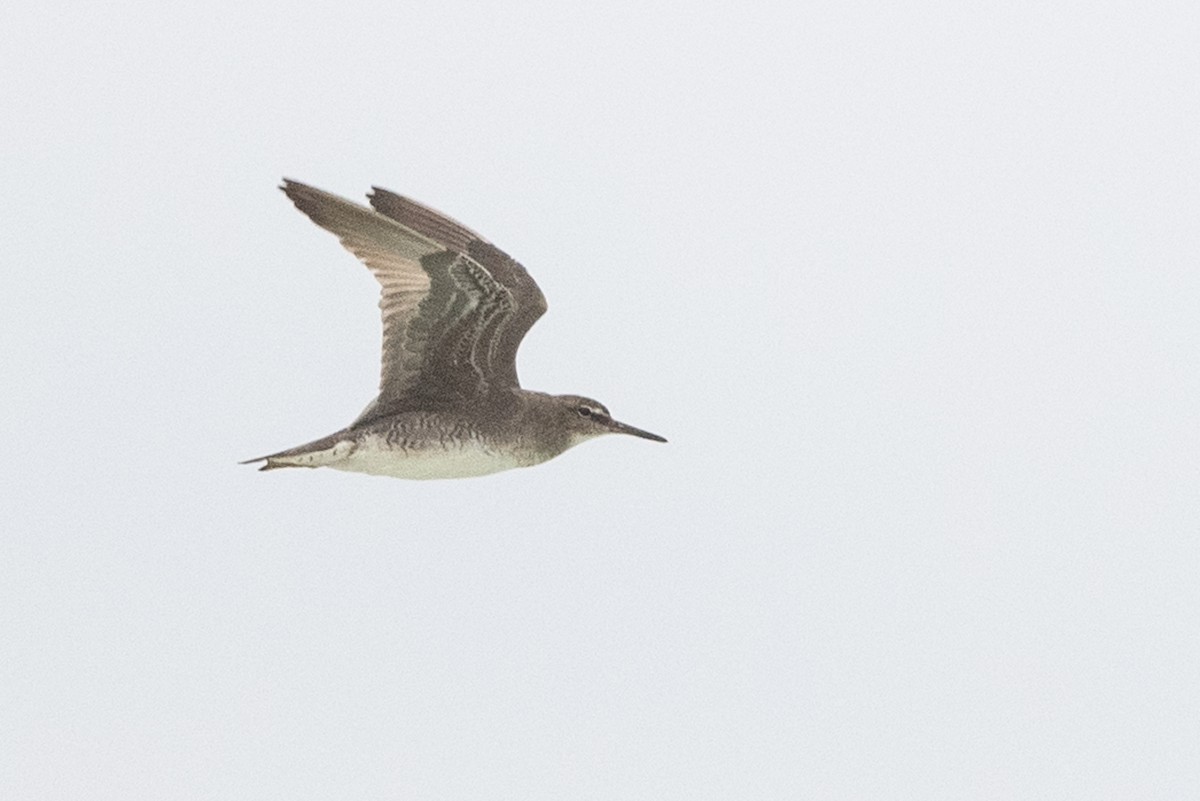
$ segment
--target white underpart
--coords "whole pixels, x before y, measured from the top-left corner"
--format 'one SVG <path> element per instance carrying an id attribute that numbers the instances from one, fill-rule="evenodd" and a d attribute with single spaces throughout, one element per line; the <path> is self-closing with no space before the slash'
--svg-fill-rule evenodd
<path id="1" fill-rule="evenodd" d="M 444 448 L 439 445 L 422 448 L 399 449 L 386 443 L 380 436 L 369 436 L 357 443 L 347 439 L 339 442 L 330 449 L 276 459 L 277 463 L 308 467 L 324 466 L 339 470 L 409 479 L 438 479 L 480 476 L 524 466 L 531 463 L 487 448 L 478 440 L 473 439 Z"/>

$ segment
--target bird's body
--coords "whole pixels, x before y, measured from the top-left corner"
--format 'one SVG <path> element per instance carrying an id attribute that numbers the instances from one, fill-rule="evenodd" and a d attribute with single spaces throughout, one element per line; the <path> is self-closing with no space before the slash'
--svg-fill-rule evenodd
<path id="1" fill-rule="evenodd" d="M 477 476 L 540 463 L 585 440 L 606 433 L 626 433 L 658 441 L 665 439 L 613 420 L 602 404 L 580 396 L 544 394 L 520 388 L 514 360 L 522 337 L 547 308 L 543 295 L 521 265 L 452 219 L 401 196 L 376 188 L 370 196 L 372 209 L 293 181 L 284 181 L 283 190 L 312 221 L 338 235 L 344 245 L 369 267 L 381 284 L 384 337 L 380 394 L 350 426 L 313 442 L 251 461 L 265 461 L 264 470 L 286 467 L 321 467 L 411 479 L 451 478 Z"/>
<path id="2" fill-rule="evenodd" d="M 430 479 L 480 476 L 537 463 L 545 460 L 532 450 L 514 451 L 507 441 L 486 436 L 464 419 L 418 412 L 410 412 L 354 430 L 348 429 L 271 457 L 264 469 L 283 467 L 315 467 L 326 466 L 341 470 L 410 479 Z"/>
<path id="3" fill-rule="evenodd" d="M 503 417 L 489 413 L 491 409 L 482 409 L 477 414 L 461 411 L 406 411 L 342 430 L 321 439 L 269 457 L 265 469 L 294 466 L 301 467 L 326 466 L 341 470 L 412 479 L 471 477 L 537 464 L 552 458 L 581 440 L 570 436 L 548 437 L 544 426 L 538 426 L 537 410 L 553 406 L 552 396 L 516 389 L 506 407 L 508 414 Z"/>

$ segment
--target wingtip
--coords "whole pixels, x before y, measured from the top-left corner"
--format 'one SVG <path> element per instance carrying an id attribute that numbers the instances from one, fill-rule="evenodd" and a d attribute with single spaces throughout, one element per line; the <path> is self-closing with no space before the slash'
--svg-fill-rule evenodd
<path id="1" fill-rule="evenodd" d="M 258 468 L 258 472 L 267 471 L 292 466 L 286 464 L 272 463 L 270 460 L 271 457 L 261 457 L 253 459 L 238 462 L 239 465 L 248 465 L 263 462 L 264 464 Z"/>
<path id="2" fill-rule="evenodd" d="M 373 208 L 377 209 L 377 202 L 383 201 L 389 198 L 397 199 L 402 201 L 413 202 L 411 199 L 405 197 L 386 188 L 376 185 L 371 185 L 370 190 L 366 196 Z"/>
<path id="3" fill-rule="evenodd" d="M 278 188 L 290 198 L 294 198 L 295 193 L 301 190 L 311 189 L 307 185 L 293 179 L 285 177 L 281 179 L 281 183 Z"/>

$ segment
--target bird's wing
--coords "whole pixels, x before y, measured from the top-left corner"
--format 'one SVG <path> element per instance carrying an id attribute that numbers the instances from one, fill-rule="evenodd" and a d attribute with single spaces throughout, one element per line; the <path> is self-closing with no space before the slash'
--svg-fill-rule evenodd
<path id="1" fill-rule="evenodd" d="M 343 245 L 367 265 L 381 285 L 383 348 L 380 393 L 351 427 L 403 410 L 451 406 L 466 403 L 496 388 L 516 386 L 515 353 L 521 337 L 546 307 L 540 291 L 520 266 L 450 218 L 388 192 L 410 213 L 404 221 L 294 181 L 285 180 L 281 189 L 315 223 L 338 236 Z M 383 190 L 376 190 L 371 201 L 376 204 Z"/>
<path id="2" fill-rule="evenodd" d="M 378 187 L 374 187 L 369 199 L 375 210 L 424 236 L 440 243 L 447 249 L 467 256 L 486 271 L 507 293 L 509 300 L 502 313 L 494 315 L 479 335 L 479 346 L 475 358 L 490 385 L 499 388 L 519 387 L 519 381 L 515 363 L 517 351 L 524 336 L 547 309 L 547 302 L 539 287 L 522 265 L 492 244 L 454 220 L 418 202 Z"/>

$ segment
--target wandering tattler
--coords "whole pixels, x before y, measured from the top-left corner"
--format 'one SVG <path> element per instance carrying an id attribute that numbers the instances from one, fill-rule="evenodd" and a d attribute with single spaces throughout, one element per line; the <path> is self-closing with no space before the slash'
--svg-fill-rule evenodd
<path id="1" fill-rule="evenodd" d="M 382 368 L 379 394 L 349 427 L 309 443 L 242 463 L 265 462 L 261 470 L 289 467 L 319 467 L 413 479 L 470 477 L 541 463 L 588 439 L 608 433 L 623 433 L 661 442 L 665 438 L 614 420 L 605 406 L 584 396 L 547 394 L 520 388 L 514 359 L 523 336 L 548 308 L 543 294 L 520 263 L 457 222 L 417 202 L 377 187 L 368 196 L 372 209 L 286 178 L 281 189 L 313 222 L 331 232 L 369 268 L 381 285 L 383 332 Z"/>

